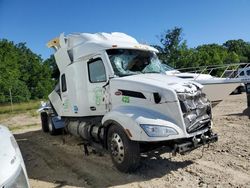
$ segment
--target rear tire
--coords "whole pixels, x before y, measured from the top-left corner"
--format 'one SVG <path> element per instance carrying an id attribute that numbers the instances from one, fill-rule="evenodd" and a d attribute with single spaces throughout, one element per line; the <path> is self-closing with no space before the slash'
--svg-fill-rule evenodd
<path id="1" fill-rule="evenodd" d="M 49 128 L 48 115 L 46 112 L 42 112 L 40 115 L 41 119 L 41 123 L 43 132 L 49 132 Z"/>
<path id="2" fill-rule="evenodd" d="M 108 149 L 110 153 L 111 157 L 112 160 L 117 169 L 122 172 L 130 172 L 136 170 L 139 164 L 140 160 L 140 151 L 139 144 L 136 142 L 129 139 L 123 129 L 120 125 L 113 125 L 109 128 L 108 132 L 108 136 L 107 139 Z"/>

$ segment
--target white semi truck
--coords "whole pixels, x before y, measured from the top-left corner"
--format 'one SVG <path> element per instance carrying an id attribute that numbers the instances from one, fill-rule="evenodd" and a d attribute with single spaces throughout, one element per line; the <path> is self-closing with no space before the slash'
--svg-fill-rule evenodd
<path id="1" fill-rule="evenodd" d="M 124 172 L 135 170 L 139 163 L 141 153 L 160 147 L 172 152 L 182 154 L 209 143 L 217 141 L 218 137 L 211 131 L 212 121 L 211 105 L 203 92 L 200 84 L 171 76 L 166 76 L 157 57 L 157 50 L 149 46 L 140 44 L 133 38 L 123 33 L 98 33 L 94 34 L 82 33 L 66 35 L 62 34 L 57 38 L 49 42 L 48 46 L 55 49 L 54 57 L 60 72 L 59 83 L 49 96 L 50 106 L 45 106 L 41 114 L 43 131 L 55 134 L 63 127 L 67 133 L 80 136 L 87 145 L 98 146 L 109 151 L 113 162 L 117 169 Z"/>

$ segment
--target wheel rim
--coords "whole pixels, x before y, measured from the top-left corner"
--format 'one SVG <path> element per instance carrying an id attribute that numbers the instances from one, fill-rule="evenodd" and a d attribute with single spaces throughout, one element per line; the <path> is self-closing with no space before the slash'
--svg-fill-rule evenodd
<path id="1" fill-rule="evenodd" d="M 48 125 L 50 133 L 51 131 L 52 133 L 52 119 L 50 117 Z"/>
<path id="2" fill-rule="evenodd" d="M 115 132 L 112 136 L 111 141 L 111 153 L 113 157 L 114 160 L 118 163 L 122 163 L 124 159 L 124 147 L 123 142 L 120 136 L 116 133 Z"/>

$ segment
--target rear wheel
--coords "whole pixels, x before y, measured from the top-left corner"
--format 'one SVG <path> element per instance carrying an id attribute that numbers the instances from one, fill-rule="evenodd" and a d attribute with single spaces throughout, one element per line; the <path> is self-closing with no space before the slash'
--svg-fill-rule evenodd
<path id="1" fill-rule="evenodd" d="M 138 167 L 140 160 L 140 152 L 139 145 L 137 142 L 133 141 L 130 140 L 125 133 L 123 129 L 120 125 L 113 125 L 109 128 L 108 135 L 108 148 L 113 162 L 118 170 L 124 172 L 128 172 L 133 171 Z"/>
<path id="2" fill-rule="evenodd" d="M 42 112 L 40 115 L 41 119 L 41 123 L 43 132 L 49 132 L 49 128 L 48 115 L 46 112 Z"/>

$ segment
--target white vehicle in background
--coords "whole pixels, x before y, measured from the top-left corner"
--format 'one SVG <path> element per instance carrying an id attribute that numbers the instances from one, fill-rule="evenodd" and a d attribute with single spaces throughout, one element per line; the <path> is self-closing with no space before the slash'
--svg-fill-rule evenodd
<path id="1" fill-rule="evenodd" d="M 242 68 L 238 69 L 238 77 L 244 79 L 245 77 L 247 83 L 248 79 L 246 79 L 250 77 L 250 67 L 244 67 L 246 68 Z"/>
<path id="2" fill-rule="evenodd" d="M 234 90 L 234 94 L 239 94 L 246 91 L 246 86 L 244 85 L 250 82 L 249 80 L 250 76 L 250 67 L 248 67 L 250 66 L 238 69 L 237 74 L 238 77 L 242 79 L 243 83 L 241 83 L 241 85 L 237 87 L 235 91 Z"/>
<path id="3" fill-rule="evenodd" d="M 67 132 L 73 135 L 80 136 L 85 144 L 104 149 L 109 151 L 114 165 L 121 171 L 126 172 L 135 170 L 140 160 L 140 154 L 158 148 L 163 148 L 165 152 L 179 153 L 183 154 L 209 143 L 216 142 L 218 137 L 212 131 L 212 119 L 211 106 L 203 92 L 200 84 L 171 76 L 166 76 L 161 68 L 161 64 L 157 56 L 157 50 L 149 46 L 140 44 L 133 38 L 123 33 L 98 33 L 94 34 L 84 33 L 65 35 L 62 34 L 57 38 L 49 42 L 48 46 L 55 49 L 55 59 L 60 71 L 59 83 L 49 96 L 50 106 L 44 105 L 40 110 L 43 130 L 55 134 L 64 127 Z"/>
<path id="4" fill-rule="evenodd" d="M 27 174 L 24 162 L 18 145 L 14 137 L 7 127 L 3 126 L 0 125 L 0 187 L 3 188 L 29 188 L 29 183 Z"/>

